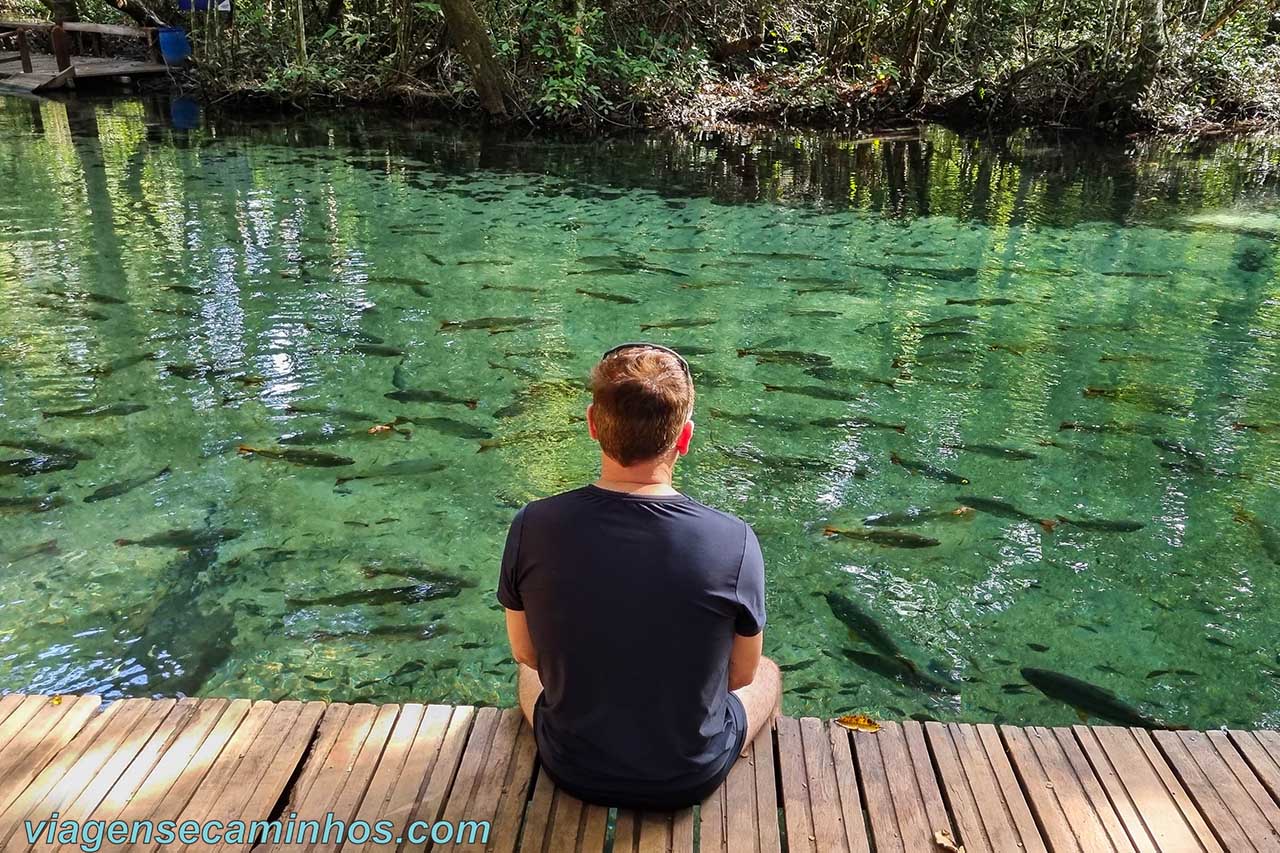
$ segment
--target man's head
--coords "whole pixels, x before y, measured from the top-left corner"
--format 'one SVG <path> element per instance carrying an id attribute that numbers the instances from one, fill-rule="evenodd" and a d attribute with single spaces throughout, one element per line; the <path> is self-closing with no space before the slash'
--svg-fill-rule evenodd
<path id="1" fill-rule="evenodd" d="M 591 435 L 600 443 L 603 453 L 621 465 L 628 466 L 687 452 L 693 429 L 691 418 L 694 400 L 693 383 L 684 360 L 668 349 L 647 344 L 634 344 L 617 348 L 606 354 L 591 372 L 590 380 L 593 402 L 587 413 Z"/>

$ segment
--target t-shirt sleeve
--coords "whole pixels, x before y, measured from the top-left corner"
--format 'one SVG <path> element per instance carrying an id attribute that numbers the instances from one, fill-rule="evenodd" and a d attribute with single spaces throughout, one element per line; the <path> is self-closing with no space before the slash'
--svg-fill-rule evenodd
<path id="1" fill-rule="evenodd" d="M 524 520 L 525 509 L 521 509 L 515 516 L 510 527 L 502 559 L 497 594 L 498 601 L 507 609 L 520 611 L 525 610 L 518 586 L 518 570 L 520 543 Z"/>
<path id="2" fill-rule="evenodd" d="M 756 536 L 750 526 L 746 525 L 744 549 L 737 581 L 736 595 L 738 606 L 735 622 L 735 632 L 741 636 L 748 637 L 758 635 L 763 629 L 766 622 L 764 559 Z"/>

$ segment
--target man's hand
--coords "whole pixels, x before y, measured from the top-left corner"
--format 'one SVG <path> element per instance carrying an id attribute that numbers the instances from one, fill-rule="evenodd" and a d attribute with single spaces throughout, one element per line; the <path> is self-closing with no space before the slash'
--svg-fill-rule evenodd
<path id="1" fill-rule="evenodd" d="M 746 637 L 735 634 L 729 665 L 729 690 L 733 691 L 751 684 L 754 680 L 757 667 L 762 656 L 763 644 L 763 630 L 754 636 Z"/>
<path id="2" fill-rule="evenodd" d="M 525 611 L 505 609 L 508 636 L 514 659 L 518 662 L 538 671 L 538 664 L 537 653 L 528 629 Z"/>

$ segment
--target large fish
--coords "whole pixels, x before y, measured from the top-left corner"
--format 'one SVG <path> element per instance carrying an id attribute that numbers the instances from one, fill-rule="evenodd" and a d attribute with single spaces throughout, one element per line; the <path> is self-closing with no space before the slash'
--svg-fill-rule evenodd
<path id="1" fill-rule="evenodd" d="M 1047 531 L 1052 531 L 1057 521 L 1028 513 L 1001 499 L 967 495 L 956 496 L 958 502 L 982 512 L 1000 517 L 1031 522 L 1039 525 Z"/>
<path id="2" fill-rule="evenodd" d="M 133 546 L 155 548 L 196 549 L 210 548 L 222 542 L 237 539 L 243 534 L 241 530 L 233 528 L 215 528 L 208 527 L 191 529 L 173 529 L 138 539 L 121 538 L 114 541 L 117 546 Z"/>
<path id="3" fill-rule="evenodd" d="M 422 476 L 440 472 L 446 469 L 446 465 L 434 459 L 410 459 L 391 463 L 355 475 L 340 477 L 336 480 L 336 485 L 341 485 L 347 482 L 366 479 L 389 478 L 394 479 L 398 478 Z"/>
<path id="4" fill-rule="evenodd" d="M 1073 518 L 1059 515 L 1056 520 L 1060 523 L 1078 527 L 1082 529 L 1098 532 L 1114 532 L 1118 533 L 1138 531 L 1144 528 L 1145 524 L 1140 521 L 1119 519 Z"/>
<path id="5" fill-rule="evenodd" d="M 236 450 L 243 455 L 255 455 L 305 466 L 314 467 L 338 467 L 352 465 L 356 462 L 350 458 L 324 452 L 302 448 L 260 448 L 247 445 L 239 445 Z"/>
<path id="6" fill-rule="evenodd" d="M 903 653 L 899 645 L 877 619 L 851 599 L 837 592 L 828 592 L 823 595 L 833 614 L 849 631 L 851 635 L 883 654 L 892 657 L 901 657 Z"/>
<path id="7" fill-rule="evenodd" d="M 801 351 L 783 350 L 774 350 L 744 348 L 736 350 L 739 358 L 751 356 L 760 364 L 767 363 L 829 367 L 832 363 L 831 357 L 826 355 Z"/>
<path id="8" fill-rule="evenodd" d="M 9 476 L 28 477 L 56 471 L 74 469 L 79 461 L 71 457 L 51 456 L 33 456 L 4 460 L 0 460 L 0 476 Z"/>
<path id="9" fill-rule="evenodd" d="M 956 485 L 966 485 L 970 482 L 968 478 L 932 464 L 900 457 L 897 453 L 893 451 L 890 455 L 891 462 L 904 468 L 913 473 L 917 473 L 940 481 Z"/>
<path id="10" fill-rule="evenodd" d="M 824 535 L 855 539 L 892 547 L 907 548 L 917 548 L 934 547 L 940 545 L 940 540 L 923 536 L 906 531 L 873 527 L 869 529 L 853 529 L 828 526 L 823 529 Z"/>
<path id="11" fill-rule="evenodd" d="M 911 661 L 903 657 L 893 657 L 844 648 L 844 655 L 859 666 L 887 678 L 900 681 L 904 684 L 929 693 L 942 693 L 954 695 L 958 693 L 957 688 L 921 670 Z"/>
<path id="12" fill-rule="evenodd" d="M 148 406 L 140 403 L 122 402 L 113 404 L 97 405 L 88 405 L 72 409 L 56 411 L 45 411 L 41 413 L 43 418 L 95 418 L 125 416 L 147 410 Z"/>
<path id="13" fill-rule="evenodd" d="M 1047 696 L 1075 708 L 1083 720 L 1096 717 L 1126 726 L 1150 729 L 1171 728 L 1165 724 L 1147 715 L 1123 701 L 1110 691 L 1068 675 L 1049 670 L 1027 667 L 1020 670 L 1022 677 L 1034 687 Z"/>
<path id="14" fill-rule="evenodd" d="M 0 439 L 0 446 L 12 449 L 23 451 L 36 456 L 52 456 L 69 458 L 81 461 L 94 459 L 94 455 L 64 444 L 28 438 L 8 437 Z"/>
<path id="15" fill-rule="evenodd" d="M 764 389 L 769 392 L 785 393 L 809 397 L 815 399 L 845 402 L 854 402 L 860 399 L 860 394 L 842 389 L 816 385 L 796 386 L 784 386 L 764 384 Z"/>
<path id="16" fill-rule="evenodd" d="M 141 486 L 166 476 L 172 471 L 168 466 L 156 472 L 102 486 L 84 498 L 84 502 L 91 503 L 121 496 Z"/>
<path id="17" fill-rule="evenodd" d="M 975 514 L 974 508 L 962 505 L 952 509 L 939 509 L 915 507 L 909 507 L 905 510 L 879 513 L 865 517 L 862 522 L 864 526 L 895 527 L 925 523 L 940 520 L 970 520 Z"/>
<path id="18" fill-rule="evenodd" d="M 440 329 L 464 331 L 469 330 L 487 330 L 491 332 L 508 331 L 523 327 L 546 325 L 552 321 L 525 317 L 484 317 L 468 320 L 442 322 Z"/>
<path id="19" fill-rule="evenodd" d="M 906 434 L 906 425 L 890 423 L 860 416 L 822 418 L 809 421 L 809 425 L 825 428 L 861 428 L 891 430 L 900 434 Z"/>
<path id="20" fill-rule="evenodd" d="M 416 389 L 408 388 L 395 391 L 384 395 L 386 398 L 405 403 L 411 402 L 462 405 L 469 409 L 476 409 L 478 405 L 477 400 L 458 397 L 436 389 Z"/>
<path id="21" fill-rule="evenodd" d="M 290 597 L 285 601 L 288 605 L 298 607 L 323 606 L 348 606 L 356 604 L 362 604 L 374 606 L 395 605 L 411 605 L 438 599 L 457 597 L 462 587 L 456 583 L 427 581 L 420 583 L 397 587 L 360 590 L 308 599 Z"/>
<path id="22" fill-rule="evenodd" d="M 50 511 L 66 505 L 69 501 L 63 496 L 56 493 L 29 497 L 0 497 L 0 514 L 15 513 L 41 513 Z"/>
<path id="23" fill-rule="evenodd" d="M 954 443 L 944 443 L 942 446 L 948 449 L 977 453 L 994 458 L 1021 461 L 1034 460 L 1040 457 L 1035 453 L 1020 449 L 980 443 L 975 444 L 956 442 Z"/>

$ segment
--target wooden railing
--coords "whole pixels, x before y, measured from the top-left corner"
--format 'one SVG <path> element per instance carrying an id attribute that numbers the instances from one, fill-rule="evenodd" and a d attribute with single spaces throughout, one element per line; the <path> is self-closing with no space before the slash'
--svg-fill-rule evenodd
<path id="1" fill-rule="evenodd" d="M 161 61 L 155 27 L 140 28 L 116 25 L 78 22 L 47 22 L 0 20 L 0 31 L 7 30 L 11 32 L 0 32 L 0 38 L 15 38 L 21 66 L 24 73 L 32 72 L 28 31 L 49 32 L 52 51 L 60 73 L 71 72 L 71 48 L 69 34 L 89 35 L 93 37 L 96 51 L 101 54 L 101 36 L 110 36 L 141 39 L 146 41 L 150 58 L 157 63 Z"/>

